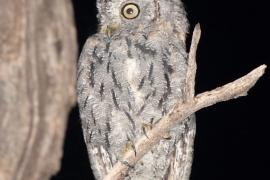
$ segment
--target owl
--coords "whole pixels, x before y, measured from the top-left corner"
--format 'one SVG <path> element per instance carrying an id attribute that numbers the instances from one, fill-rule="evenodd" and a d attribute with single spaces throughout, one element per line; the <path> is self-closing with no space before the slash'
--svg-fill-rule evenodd
<path id="1" fill-rule="evenodd" d="M 99 27 L 98 33 L 88 38 L 81 53 L 78 64 L 77 83 L 77 92 L 82 128 L 92 169 L 96 179 L 103 179 L 117 161 L 129 165 L 122 157 L 127 150 L 133 150 L 136 156 L 136 148 L 133 143 L 139 138 L 147 135 L 147 131 L 174 107 L 175 103 L 183 100 L 187 66 L 187 55 L 185 41 L 188 28 L 188 23 L 183 5 L 180 0 L 97 0 Z M 145 180 L 161 179 L 184 180 L 189 179 L 192 161 L 193 145 L 195 133 L 195 118 L 193 114 L 183 122 L 172 128 L 164 138 L 149 151 L 143 158 L 130 168 L 124 179 Z"/>

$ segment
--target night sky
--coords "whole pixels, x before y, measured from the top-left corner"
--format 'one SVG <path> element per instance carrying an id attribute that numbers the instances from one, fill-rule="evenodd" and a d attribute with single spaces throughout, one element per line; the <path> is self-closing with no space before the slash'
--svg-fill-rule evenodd
<path id="1" fill-rule="evenodd" d="M 195 152 L 193 167 L 191 176 L 191 180 L 236 180 L 243 179 L 247 180 L 262 179 L 270 179 L 269 153 L 270 137 L 269 123 L 270 119 L 268 113 L 270 110 L 270 66 L 265 75 L 249 93 L 247 97 L 222 103 L 216 105 L 197 112 L 197 132 L 195 142 Z M 270 29 L 268 26 L 270 22 L 269 7 L 266 0 L 259 0 L 255 1 L 245 0 L 205 0 L 201 1 L 191 0 L 184 0 L 192 30 L 197 22 L 201 23 L 202 35 L 198 50 L 197 59 L 198 65 L 196 91 L 198 93 L 220 86 L 246 74 L 254 68 L 262 64 L 266 64 L 270 65 Z M 64 147 L 64 153 L 61 170 L 52 180 L 87 180 L 94 179 L 91 173 L 91 169 L 89 164 L 85 145 L 83 139 L 77 107 L 71 111 L 68 125 Z M 78 31 L 78 42 L 81 48 L 87 37 L 96 32 L 97 25 L 95 1 L 91 0 L 73 0 L 76 24 Z M 187 43 L 190 44 L 190 35 Z"/>

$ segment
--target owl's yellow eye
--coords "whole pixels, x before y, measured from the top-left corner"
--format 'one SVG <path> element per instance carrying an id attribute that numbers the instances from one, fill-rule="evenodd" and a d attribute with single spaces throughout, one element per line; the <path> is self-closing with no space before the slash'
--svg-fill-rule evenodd
<path id="1" fill-rule="evenodd" d="M 139 13 L 140 13 L 140 9 L 139 9 L 138 5 L 134 4 L 135 3 L 130 3 L 125 5 L 124 5 L 121 12 L 123 16 L 127 19 L 133 19 L 137 17 L 138 17 Z"/>

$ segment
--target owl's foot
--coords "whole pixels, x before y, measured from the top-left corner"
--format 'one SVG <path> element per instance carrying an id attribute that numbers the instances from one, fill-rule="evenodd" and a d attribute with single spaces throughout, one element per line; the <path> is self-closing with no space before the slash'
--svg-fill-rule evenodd
<path id="1" fill-rule="evenodd" d="M 136 154 L 136 150 L 134 142 L 130 140 L 128 140 L 123 150 L 123 154 L 124 154 L 130 151 L 133 151 L 135 156 L 136 156 L 137 152 Z"/>
<path id="2" fill-rule="evenodd" d="M 162 139 L 169 140 L 172 138 L 169 132 L 168 132 L 162 137 L 164 138 Z"/>
<path id="3" fill-rule="evenodd" d="M 132 169 L 134 168 L 134 165 L 132 165 L 128 162 L 124 160 L 119 160 L 119 162 L 120 162 L 129 168 Z"/>
<path id="4" fill-rule="evenodd" d="M 142 128 L 142 130 L 145 136 L 149 139 L 149 138 L 147 134 L 148 131 L 152 129 L 153 125 L 152 127 L 152 124 L 149 124 L 143 123 Z"/>

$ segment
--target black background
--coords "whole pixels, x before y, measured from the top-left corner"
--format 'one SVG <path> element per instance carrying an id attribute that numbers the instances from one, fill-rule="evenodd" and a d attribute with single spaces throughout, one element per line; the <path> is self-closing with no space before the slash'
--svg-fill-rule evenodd
<path id="1" fill-rule="evenodd" d="M 231 180 L 246 179 L 270 179 L 269 152 L 269 124 L 270 119 L 268 113 L 270 110 L 269 102 L 270 98 L 269 91 L 270 77 L 269 68 L 264 76 L 253 89 L 249 92 L 249 96 L 216 105 L 202 110 L 197 113 L 197 133 L 195 141 L 195 154 L 193 167 L 191 176 L 191 180 L 218 180 L 227 179 Z M 191 0 L 184 0 L 192 30 L 197 22 L 201 23 L 202 34 L 197 57 L 198 68 L 196 89 L 198 93 L 211 89 L 229 82 L 247 73 L 254 68 L 262 64 L 266 64 L 270 65 L 270 34 L 270 29 L 268 26 L 270 22 L 269 7 L 266 0 L 248 1 L 250 0 L 205 0 L 201 1 Z M 53 180 L 86 180 L 93 179 L 85 147 L 82 136 L 77 108 L 74 108 L 70 115 L 64 148 L 61 171 L 51 179 Z M 75 14 L 75 18 L 78 31 L 78 41 L 81 48 L 87 37 L 95 32 L 97 28 L 95 1 L 91 0 L 73 0 Z M 190 35 L 187 44 L 190 44 Z"/>

